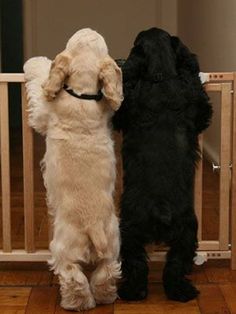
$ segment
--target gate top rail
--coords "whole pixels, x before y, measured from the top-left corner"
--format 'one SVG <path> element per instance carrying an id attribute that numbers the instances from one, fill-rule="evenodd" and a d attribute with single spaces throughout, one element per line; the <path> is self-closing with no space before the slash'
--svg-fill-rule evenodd
<path id="1" fill-rule="evenodd" d="M 209 78 L 209 82 L 208 80 L 206 83 L 210 82 L 221 81 L 233 81 L 234 79 L 234 72 L 207 72 L 209 73 L 205 73 L 203 74 L 208 74 Z"/>
<path id="2" fill-rule="evenodd" d="M 0 82 L 25 82 L 25 80 L 24 73 L 0 73 Z"/>
<path id="3" fill-rule="evenodd" d="M 209 79 L 207 82 L 224 81 L 230 81 L 234 80 L 234 72 L 204 72 L 204 74 L 208 75 Z M 0 82 L 25 82 L 24 73 L 0 73 Z"/>
<path id="4" fill-rule="evenodd" d="M 1 171 L 2 182 L 5 182 L 4 186 L 6 193 L 1 193 L 5 195 L 4 201 L 5 201 L 3 217 L 3 242 L 4 246 L 0 253 L 0 261 L 46 261 L 50 255 L 49 250 L 39 250 L 35 247 L 34 224 L 34 186 L 33 171 L 34 173 L 33 152 L 33 136 L 32 129 L 28 126 L 27 105 L 25 86 L 24 87 L 25 80 L 24 73 L 0 73 L 0 133 L 2 149 L 1 150 L 2 168 L 5 172 Z M 23 249 L 12 249 L 11 240 L 10 181 L 9 129 L 8 120 L 9 122 L 8 110 L 8 83 L 20 83 L 22 92 L 21 94 L 23 130 L 22 134 L 23 140 L 23 158 L 24 198 L 24 214 L 25 244 Z M 200 241 L 199 245 L 200 251 L 207 251 L 210 257 L 223 256 L 229 258 L 231 253 L 232 258 L 231 262 L 232 268 L 236 269 L 236 232 L 231 232 L 231 243 L 232 245 L 231 252 L 228 248 L 229 233 L 228 229 L 236 230 L 236 210 L 232 210 L 230 214 L 227 206 L 227 214 L 222 221 L 221 226 L 224 232 L 221 231 L 222 239 L 215 241 L 207 241 L 199 237 Z M 233 106 L 233 123 L 232 142 L 236 141 L 236 91 L 236 76 L 236 72 L 204 72 L 207 79 L 204 86 L 207 91 L 223 91 L 223 87 L 228 89 L 227 98 L 225 102 L 227 106 L 227 112 L 226 121 L 224 125 L 228 126 L 230 108 L 229 104 L 231 99 Z M 232 155 L 232 193 L 231 208 L 236 209 L 236 145 L 234 145 Z M 202 197 L 202 169 L 200 168 L 197 173 L 197 182 L 196 186 L 200 192 L 198 192 L 196 199 L 199 221 L 201 221 Z M 222 182 L 229 182 L 229 174 L 227 171 L 227 178 L 223 177 Z M 228 224 L 229 218 L 228 214 L 231 215 L 231 225 Z M 199 229 L 201 232 L 201 223 L 199 223 Z M 228 139 L 225 144 L 230 145 Z M 225 168 L 229 166 L 225 163 Z M 220 246 L 221 241 L 224 246 Z M 227 154 L 227 162 L 229 158 Z"/>

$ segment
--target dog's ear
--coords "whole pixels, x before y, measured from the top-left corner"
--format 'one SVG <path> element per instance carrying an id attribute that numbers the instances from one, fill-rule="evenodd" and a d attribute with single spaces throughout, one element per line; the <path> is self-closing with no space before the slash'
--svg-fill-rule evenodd
<path id="1" fill-rule="evenodd" d="M 143 47 L 140 45 L 136 44 L 132 49 L 127 59 L 122 68 L 123 73 L 124 83 L 129 82 L 130 85 L 135 85 L 146 68 L 148 63 L 147 62 Z"/>
<path id="2" fill-rule="evenodd" d="M 176 56 L 176 65 L 177 71 L 181 73 L 181 72 L 186 71 L 194 75 L 198 75 L 200 71 L 198 61 L 196 55 L 190 52 L 190 51 L 181 41 L 178 37 L 172 35 L 171 40 L 171 44 Z"/>
<path id="3" fill-rule="evenodd" d="M 58 54 L 53 62 L 52 61 L 51 68 L 49 73 L 49 77 L 43 85 L 44 94 L 48 101 L 52 101 L 56 96 L 63 86 L 65 79 L 68 75 L 69 71 L 69 67 L 70 61 L 71 58 L 69 54 L 65 52 L 61 52 L 63 53 Z"/>
<path id="4" fill-rule="evenodd" d="M 120 69 L 117 65 L 116 62 L 110 57 L 108 56 L 102 61 L 99 76 L 99 80 L 101 81 L 103 93 L 105 97 L 108 101 L 113 110 L 118 110 L 120 106 L 123 99 L 122 78 L 122 73 Z"/>

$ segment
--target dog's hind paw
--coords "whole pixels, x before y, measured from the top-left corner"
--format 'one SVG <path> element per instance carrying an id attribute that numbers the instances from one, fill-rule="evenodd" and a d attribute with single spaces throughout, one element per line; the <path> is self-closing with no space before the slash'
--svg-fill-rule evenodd
<path id="1" fill-rule="evenodd" d="M 165 291 L 168 298 L 169 299 L 181 302 L 186 302 L 191 300 L 197 297 L 199 293 L 199 292 L 192 284 L 188 279 L 184 278 L 180 280 L 170 284 L 164 284 Z"/>
<path id="2" fill-rule="evenodd" d="M 114 303 L 114 302 L 117 298 L 117 291 L 116 286 L 115 286 L 108 282 L 105 283 L 105 284 L 98 286 L 100 285 L 91 285 L 91 291 L 92 289 L 93 296 L 96 302 L 96 304 L 109 304 Z"/>
<path id="3" fill-rule="evenodd" d="M 85 297 L 87 298 L 80 299 L 80 298 L 76 301 L 72 303 L 68 303 L 67 300 L 63 299 L 65 300 L 62 299 L 61 304 L 60 304 L 62 308 L 66 309 L 64 310 L 79 311 L 83 311 L 95 308 L 96 307 L 96 303 L 93 297 Z"/>
<path id="4" fill-rule="evenodd" d="M 103 295 L 102 294 L 96 295 L 94 296 L 97 304 L 109 304 L 114 303 L 117 298 L 117 294 L 115 293 L 109 293 L 111 294 L 107 293 L 109 294 Z"/>

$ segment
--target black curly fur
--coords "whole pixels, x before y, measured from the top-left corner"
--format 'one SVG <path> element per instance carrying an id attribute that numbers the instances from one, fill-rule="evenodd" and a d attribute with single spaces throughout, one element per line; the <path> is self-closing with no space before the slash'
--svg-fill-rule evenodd
<path id="1" fill-rule="evenodd" d="M 199 158 L 198 135 L 209 126 L 212 113 L 212 109 L 207 96 L 203 89 L 199 77 L 199 67 L 197 59 L 179 39 L 160 29 L 154 28 L 139 33 L 130 54 L 122 69 L 123 70 L 125 99 L 120 109 L 116 114 L 113 121 L 116 129 L 123 131 L 123 145 L 124 189 L 121 204 L 121 234 L 122 244 L 121 248 L 123 279 L 119 292 L 121 298 L 131 300 L 137 300 L 145 298 L 147 294 L 148 270 L 147 257 L 144 246 L 154 241 L 166 243 L 170 247 L 163 274 L 163 282 L 165 291 L 168 298 L 184 302 L 192 299 L 197 296 L 198 291 L 185 276 L 191 271 L 197 245 L 197 220 L 194 212 L 193 197 L 195 166 Z"/>

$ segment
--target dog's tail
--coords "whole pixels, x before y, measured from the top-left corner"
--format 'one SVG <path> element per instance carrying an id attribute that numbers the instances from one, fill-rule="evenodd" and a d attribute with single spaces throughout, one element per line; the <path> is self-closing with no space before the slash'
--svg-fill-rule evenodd
<path id="1" fill-rule="evenodd" d="M 42 84 L 48 77 L 51 66 L 52 61 L 50 60 L 46 57 L 34 57 L 32 58 L 31 58 L 24 64 L 24 68 L 25 78 L 27 82 L 36 79 L 38 84 Z"/>
<path id="2" fill-rule="evenodd" d="M 104 258 L 105 255 L 107 251 L 108 242 L 107 239 L 104 229 L 104 227 L 103 223 L 98 223 L 94 225 L 88 228 L 88 234 L 91 241 L 94 246 L 96 251 L 99 258 Z"/>
<path id="3" fill-rule="evenodd" d="M 45 57 L 35 57 L 28 60 L 24 65 L 24 71 L 25 75 L 27 96 L 28 100 L 29 112 L 29 125 L 35 129 L 35 130 L 44 135 L 46 134 L 48 119 L 49 118 L 48 111 L 49 106 L 45 98 L 42 86 L 48 77 L 51 66 L 51 60 Z"/>

